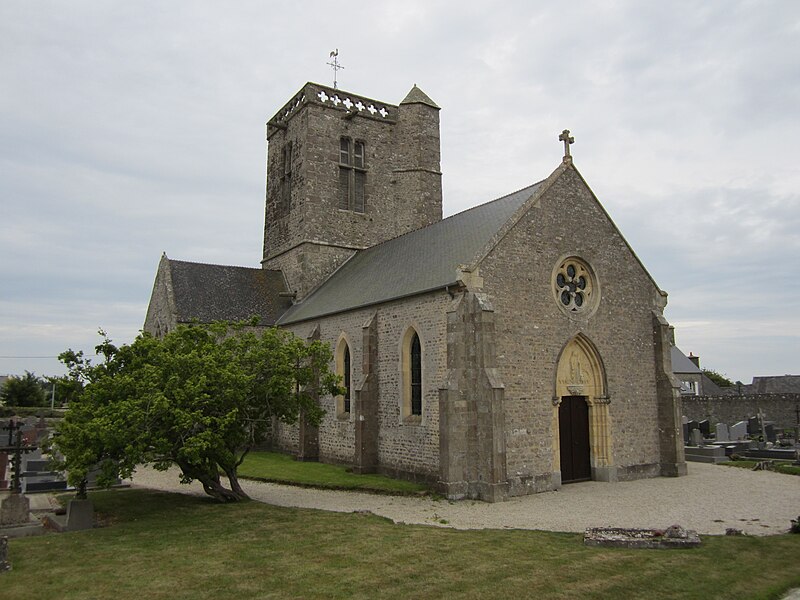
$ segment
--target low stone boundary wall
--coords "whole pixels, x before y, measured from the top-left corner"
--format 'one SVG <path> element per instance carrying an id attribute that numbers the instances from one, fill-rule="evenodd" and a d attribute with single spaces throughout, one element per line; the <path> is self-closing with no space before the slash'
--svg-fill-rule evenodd
<path id="1" fill-rule="evenodd" d="M 682 396 L 683 415 L 692 420 L 701 421 L 707 419 L 712 425 L 719 422 L 731 425 L 758 415 L 759 408 L 763 412 L 765 420 L 774 422 L 776 429 L 789 429 L 795 427 L 797 420 L 797 411 L 800 407 L 800 394 L 794 393 L 788 394 L 757 394 L 710 396 Z"/>

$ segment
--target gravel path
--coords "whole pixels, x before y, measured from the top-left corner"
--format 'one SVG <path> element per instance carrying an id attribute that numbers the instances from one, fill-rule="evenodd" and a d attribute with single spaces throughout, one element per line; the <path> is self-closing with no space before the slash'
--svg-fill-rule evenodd
<path id="1" fill-rule="evenodd" d="M 690 462 L 688 476 L 679 478 L 657 478 L 618 483 L 587 482 L 565 485 L 561 490 L 514 498 L 504 502 L 492 504 L 475 501 L 452 502 L 428 498 L 385 496 L 354 492 L 327 491 L 242 480 L 242 486 L 254 500 L 274 505 L 317 509 L 340 512 L 368 511 L 388 518 L 395 522 L 445 526 L 459 529 L 504 528 L 580 532 L 589 527 L 610 526 L 640 528 L 663 528 L 675 524 L 706 534 L 721 535 L 728 528 L 740 529 L 750 535 L 770 535 L 787 532 L 791 520 L 800 516 L 800 477 Z M 164 473 L 140 468 L 131 481 L 133 486 L 203 495 L 202 487 L 196 482 L 189 485 L 179 484 L 177 469 Z"/>

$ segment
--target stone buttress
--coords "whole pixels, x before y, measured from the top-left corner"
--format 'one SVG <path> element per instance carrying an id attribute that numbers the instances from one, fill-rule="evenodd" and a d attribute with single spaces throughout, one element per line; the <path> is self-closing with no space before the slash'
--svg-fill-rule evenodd
<path id="1" fill-rule="evenodd" d="M 671 360 L 671 350 L 669 324 L 662 315 L 653 311 L 653 329 L 656 361 L 655 359 L 657 394 L 661 476 L 682 476 L 687 474 L 687 469 L 681 427 L 681 411 L 682 403 L 680 393 L 680 385 L 672 373 Z"/>
<path id="2" fill-rule="evenodd" d="M 319 429 L 308 420 L 305 414 L 301 411 L 299 419 L 299 446 L 296 458 L 301 461 L 315 461 L 319 460 Z M 317 324 L 306 338 L 309 343 L 320 340 L 320 328 Z M 317 377 L 316 384 L 312 386 L 311 394 L 315 402 L 319 404 L 319 381 Z"/>
<path id="3" fill-rule="evenodd" d="M 378 345 L 377 314 L 373 314 L 362 328 L 362 339 L 363 349 L 362 370 L 363 376 L 356 389 L 354 405 L 355 415 L 355 452 L 353 468 L 353 472 L 359 474 L 376 473 L 378 464 L 378 404 L 379 400 L 378 369 Z"/>
<path id="4" fill-rule="evenodd" d="M 446 496 L 450 499 L 470 498 L 493 502 L 506 499 L 508 490 L 506 467 L 503 401 L 504 389 L 496 367 L 495 332 L 494 312 L 483 294 L 467 291 L 457 298 L 447 315 L 447 360 L 448 374 L 445 386 L 439 392 L 440 430 L 440 483 Z"/>

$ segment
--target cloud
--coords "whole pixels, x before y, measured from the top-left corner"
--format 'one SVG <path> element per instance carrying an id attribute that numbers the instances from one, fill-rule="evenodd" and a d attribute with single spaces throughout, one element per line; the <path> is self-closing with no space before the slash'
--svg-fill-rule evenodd
<path id="1" fill-rule="evenodd" d="M 332 83 L 327 53 L 339 47 L 342 88 L 397 104 L 416 82 L 442 107 L 442 164 L 446 215 L 500 196 L 546 177 L 561 160 L 560 130 L 572 129 L 576 165 L 658 283 L 671 293 L 667 314 L 679 327 L 678 333 L 718 369 L 743 379 L 753 375 L 797 370 L 789 344 L 799 342 L 792 316 L 797 313 L 800 182 L 795 141 L 800 135 L 800 69 L 795 48 L 800 46 L 800 8 L 795 2 L 574 2 L 556 5 L 511 1 L 499 4 L 413 0 L 402 4 L 378 2 L 343 10 L 320 0 L 277 6 L 253 0 L 235 3 L 69 2 L 11 0 L 0 4 L 0 81 L 0 197 L 4 203 L 0 243 L 0 328 L 30 355 L 94 342 L 94 328 L 103 324 L 118 341 L 130 341 L 141 324 L 159 256 L 228 264 L 257 265 L 262 247 L 265 147 L 264 123 L 308 80 Z M 20 367 L 0 359 L 0 372 Z"/>

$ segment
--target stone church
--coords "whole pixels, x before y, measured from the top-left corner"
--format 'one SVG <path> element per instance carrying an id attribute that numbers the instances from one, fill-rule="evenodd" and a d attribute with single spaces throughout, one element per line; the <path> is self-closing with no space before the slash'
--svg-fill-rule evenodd
<path id="1" fill-rule="evenodd" d="M 561 134 L 566 156 L 551 174 L 523 189 L 443 219 L 440 162 L 439 107 L 415 85 L 398 106 L 309 82 L 267 123 L 268 148 L 265 230 L 261 269 L 203 264 L 161 258 L 144 327 L 157 336 L 181 323 L 260 317 L 262 324 L 289 329 L 300 337 L 329 342 L 346 391 L 343 396 L 318 398 L 326 413 L 319 426 L 274 424 L 273 445 L 307 459 L 348 464 L 358 473 L 378 472 L 435 483 L 448 498 L 475 498 L 489 501 L 560 488 L 563 484 L 584 480 L 617 481 L 687 473 L 682 443 L 679 384 L 671 373 L 669 326 L 663 315 L 667 295 L 652 279 L 572 162 L 569 131 Z"/>

